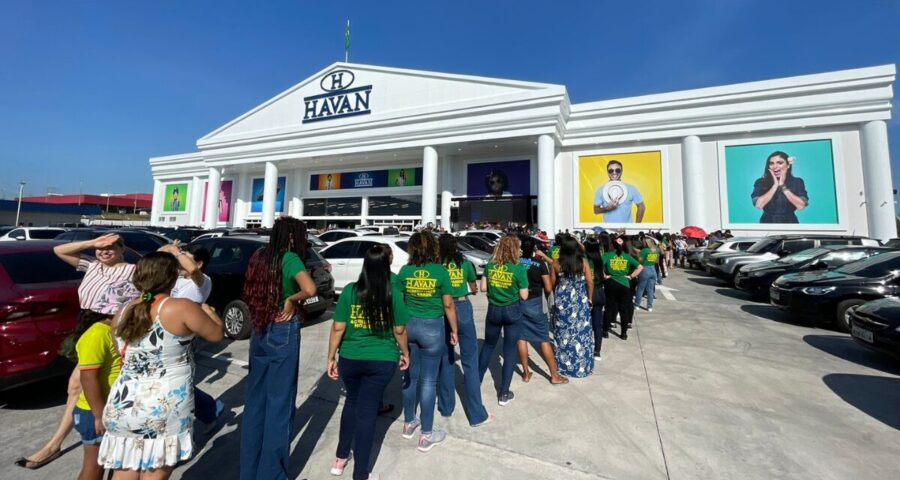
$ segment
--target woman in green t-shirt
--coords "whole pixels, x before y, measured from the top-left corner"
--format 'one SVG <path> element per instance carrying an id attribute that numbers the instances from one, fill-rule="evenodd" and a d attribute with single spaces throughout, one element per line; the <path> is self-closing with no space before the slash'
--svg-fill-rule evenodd
<path id="1" fill-rule="evenodd" d="M 406 331 L 406 325 L 409 317 L 400 289 L 391 285 L 390 274 L 391 248 L 382 244 L 370 248 L 365 255 L 361 273 L 357 281 L 346 286 L 337 302 L 329 341 L 327 373 L 332 380 L 343 379 L 347 394 L 342 413 L 336 456 L 331 467 L 331 475 L 341 475 L 350 457 L 352 444 L 355 456 L 353 478 L 369 478 L 369 463 L 374 437 L 374 429 L 379 406 L 385 390 L 393 377 L 399 361 L 399 368 L 405 371 L 410 363 Z M 339 349 L 340 361 L 334 359 Z"/>
<path id="2" fill-rule="evenodd" d="M 439 249 L 441 262 L 446 268 L 449 274 L 453 298 L 457 317 L 460 358 L 463 370 L 465 393 L 464 399 L 466 406 L 465 411 L 471 426 L 478 426 L 492 422 L 493 416 L 486 411 L 481 394 L 481 382 L 478 372 L 478 351 L 477 334 L 474 320 L 473 307 L 467 296 L 477 294 L 477 278 L 474 265 L 460 253 L 455 235 L 444 233 L 439 238 Z M 446 353 L 441 361 L 438 394 L 438 409 L 442 416 L 447 417 L 451 416 L 455 408 L 456 391 L 455 370 L 455 351 L 453 346 L 448 344 Z M 449 330 L 446 333 L 449 339 Z"/>
<path id="3" fill-rule="evenodd" d="M 404 409 L 404 424 L 402 436 L 408 439 L 412 438 L 417 428 L 422 426 L 417 448 L 423 452 L 444 441 L 447 431 L 433 428 L 434 412 L 440 363 L 446 353 L 445 332 L 445 318 L 450 330 L 450 345 L 457 345 L 457 323 L 450 279 L 447 269 L 439 263 L 439 251 L 437 241 L 430 232 L 419 232 L 411 236 L 406 250 L 409 255 L 408 264 L 402 267 L 397 275 L 397 281 L 402 286 L 405 304 L 410 315 L 407 328 L 410 353 L 410 365 L 404 376 L 402 393 Z M 421 421 L 416 416 L 416 406 L 417 390 L 419 401 Z"/>
<path id="4" fill-rule="evenodd" d="M 661 257 L 659 251 L 649 237 L 643 238 L 643 247 L 640 251 L 639 256 L 642 269 L 638 277 L 635 300 L 635 306 L 639 309 L 645 292 L 647 296 L 647 311 L 652 312 L 656 285 L 657 281 L 656 266 Z"/>
<path id="5" fill-rule="evenodd" d="M 617 315 L 620 317 L 621 331 L 621 337 L 624 341 L 628 338 L 627 331 L 631 325 L 634 308 L 631 281 L 640 274 L 642 267 L 634 257 L 624 251 L 625 247 L 625 240 L 622 235 L 614 239 L 612 246 L 614 250 L 603 255 L 604 272 L 608 277 L 605 282 L 606 302 L 604 317 L 604 324 L 609 325 L 615 320 Z"/>
<path id="6" fill-rule="evenodd" d="M 316 286 L 302 261 L 306 253 L 306 227 L 302 221 L 289 217 L 281 217 L 274 223 L 268 244 L 251 257 L 246 274 L 242 299 L 247 304 L 253 325 L 250 341 L 250 363 L 241 437 L 240 460 L 240 479 L 290 477 L 290 436 L 295 404 L 299 371 L 300 319 L 298 305 L 316 293 Z"/>
<path id="7" fill-rule="evenodd" d="M 528 299 L 528 279 L 524 267 L 518 263 L 520 255 L 520 240 L 514 236 L 508 235 L 501 238 L 495 249 L 490 261 L 485 267 L 481 283 L 481 290 L 487 292 L 488 307 L 485 325 L 484 341 L 479 356 L 479 374 L 482 381 L 487 370 L 502 332 L 503 338 L 503 356 L 502 375 L 500 386 L 499 405 L 504 406 L 513 400 L 514 396 L 510 389 L 514 368 L 518 359 L 518 343 L 523 315 L 521 302 Z"/>

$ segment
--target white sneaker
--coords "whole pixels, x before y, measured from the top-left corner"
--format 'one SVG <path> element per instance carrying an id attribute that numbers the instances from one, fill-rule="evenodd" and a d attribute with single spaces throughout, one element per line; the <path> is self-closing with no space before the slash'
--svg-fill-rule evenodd
<path id="1" fill-rule="evenodd" d="M 653 310 L 652 308 L 648 308 L 647 311 L 648 313 L 653 311 Z"/>

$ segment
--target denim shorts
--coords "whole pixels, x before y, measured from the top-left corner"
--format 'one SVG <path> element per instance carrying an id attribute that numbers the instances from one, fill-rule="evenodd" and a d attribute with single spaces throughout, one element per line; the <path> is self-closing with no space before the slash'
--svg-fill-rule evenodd
<path id="1" fill-rule="evenodd" d="M 98 434 L 95 430 L 95 418 L 91 410 L 84 410 L 76 407 L 73 412 L 73 421 L 75 430 L 81 435 L 81 441 L 83 445 L 99 445 L 103 439 L 103 435 Z"/>

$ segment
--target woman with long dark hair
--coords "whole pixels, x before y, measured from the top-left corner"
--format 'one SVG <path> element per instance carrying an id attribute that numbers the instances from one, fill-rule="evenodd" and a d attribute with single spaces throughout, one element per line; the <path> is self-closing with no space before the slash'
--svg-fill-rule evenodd
<path id="1" fill-rule="evenodd" d="M 604 272 L 607 277 L 605 282 L 606 296 L 606 303 L 604 324 L 609 327 L 618 315 L 620 317 L 621 333 L 621 339 L 628 340 L 627 330 L 631 327 L 634 309 L 633 296 L 631 283 L 640 273 L 643 267 L 635 258 L 625 251 L 625 239 L 622 235 L 614 238 L 613 245 L 614 250 L 603 255 L 603 262 Z"/>
<path id="2" fill-rule="evenodd" d="M 300 317 L 297 304 L 316 294 L 316 287 L 302 260 L 305 256 L 307 245 L 305 223 L 290 217 L 281 217 L 274 223 L 268 244 L 251 256 L 246 275 L 242 299 L 248 306 L 253 326 L 250 342 L 250 362 L 242 427 L 240 457 L 240 476 L 241 480 L 264 479 L 280 479 L 289 478 L 290 436 L 295 408 L 299 365 Z"/>
<path id="3" fill-rule="evenodd" d="M 430 232 L 417 232 L 410 237 L 407 249 L 409 256 L 408 264 L 402 267 L 396 277 L 403 290 L 404 300 L 410 315 L 407 330 L 410 353 L 410 364 L 404 376 L 402 393 L 404 408 L 404 424 L 402 434 L 404 438 L 411 439 L 421 425 L 421 432 L 418 443 L 418 450 L 425 452 L 446 439 L 446 431 L 434 428 L 433 421 L 440 364 L 446 351 L 445 330 L 445 317 L 450 330 L 450 345 L 458 344 L 456 313 L 449 275 L 446 268 L 440 264 L 438 242 Z M 418 391 L 421 420 L 416 417 L 416 403 Z"/>
<path id="4" fill-rule="evenodd" d="M 177 463 L 188 460 L 193 454 L 192 436 L 194 412 L 193 381 L 193 358 L 190 352 L 192 338 L 199 336 L 210 342 L 219 342 L 223 337 L 223 323 L 211 308 L 186 299 L 176 299 L 169 296 L 178 276 L 178 260 L 168 252 L 150 252 L 137 263 L 133 283 L 141 295 L 123 309 L 115 327 L 116 335 L 124 345 L 121 371 L 110 391 L 101 417 L 106 431 L 99 449 L 98 464 L 116 471 L 115 478 L 125 478 L 126 471 L 132 477 L 148 475 L 158 479 L 167 479 Z"/>
<path id="5" fill-rule="evenodd" d="M 468 296 L 477 294 L 477 276 L 473 264 L 460 253 L 455 235 L 444 233 L 439 238 L 439 251 L 440 261 L 448 271 L 457 319 L 460 357 L 464 375 L 466 412 L 471 426 L 479 426 L 493 421 L 493 415 L 488 413 L 483 403 L 481 393 L 481 384 L 478 372 L 478 347 L 473 308 Z M 438 394 L 438 409 L 442 416 L 450 417 L 455 408 L 456 388 L 455 381 L 455 348 L 447 342 L 447 350 L 441 363 Z M 445 333 L 449 339 L 449 322 Z"/>
<path id="6" fill-rule="evenodd" d="M 800 178 L 792 175 L 794 159 L 784 152 L 780 151 L 775 151 L 767 157 L 766 164 L 762 176 L 754 182 L 754 186 L 751 198 L 755 208 L 764 210 L 759 223 L 800 223 L 794 211 L 805 209 L 809 201 L 804 181 Z"/>
<path id="7" fill-rule="evenodd" d="M 585 250 L 585 256 L 590 268 L 593 285 L 592 290 L 591 317 L 591 322 L 594 339 L 594 347 L 593 352 L 595 360 L 599 360 L 602 343 L 604 328 L 604 319 L 603 312 L 606 301 L 605 291 L 603 285 L 604 273 L 602 257 L 603 253 L 600 242 L 596 240 L 590 240 L 584 244 Z"/>
<path id="8" fill-rule="evenodd" d="M 533 238 L 526 236 L 521 240 L 521 256 L 518 263 L 525 269 L 528 282 L 528 298 L 522 304 L 523 316 L 521 326 L 521 333 L 518 348 L 519 361 L 523 369 L 523 382 L 529 382 L 532 376 L 528 363 L 528 343 L 537 344 L 539 354 L 547 365 L 550 372 L 550 380 L 552 384 L 557 385 L 568 383 L 568 379 L 559 374 L 552 346 L 550 342 L 548 318 L 544 310 L 544 298 L 552 292 L 553 282 L 550 268 L 547 265 L 553 261 L 548 256 L 536 248 L 536 244 Z"/>
<path id="9" fill-rule="evenodd" d="M 366 252 L 361 273 L 357 281 L 344 287 L 335 307 L 328 351 L 327 374 L 333 380 L 342 379 L 347 393 L 341 417 L 336 457 L 331 465 L 331 475 L 341 475 L 351 455 L 351 446 L 355 457 L 353 480 L 370 479 L 369 467 L 376 419 L 381 399 L 399 364 L 400 369 L 405 371 L 410 363 L 406 331 L 409 315 L 405 306 L 401 290 L 390 282 L 391 250 L 389 246 L 375 245 Z M 339 350 L 340 358 L 335 361 L 335 355 Z"/>
<path id="10" fill-rule="evenodd" d="M 590 375 L 594 368 L 594 341 L 591 323 L 590 302 L 593 295 L 593 280 L 590 267 L 581 250 L 581 246 L 574 237 L 566 236 L 561 242 L 559 259 L 552 264 L 557 280 L 554 291 L 554 304 L 551 312 L 554 318 L 554 334 L 556 358 L 560 373 L 566 376 L 581 378 Z"/>

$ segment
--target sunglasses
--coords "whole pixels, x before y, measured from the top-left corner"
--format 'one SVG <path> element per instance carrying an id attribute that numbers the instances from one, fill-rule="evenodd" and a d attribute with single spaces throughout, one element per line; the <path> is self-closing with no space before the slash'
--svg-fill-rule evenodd
<path id="1" fill-rule="evenodd" d="M 622 169 L 612 168 L 614 169 L 608 169 L 608 173 L 621 173 L 622 171 Z"/>

